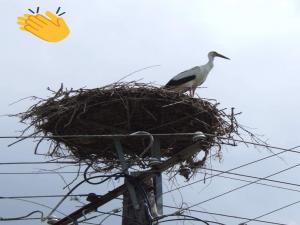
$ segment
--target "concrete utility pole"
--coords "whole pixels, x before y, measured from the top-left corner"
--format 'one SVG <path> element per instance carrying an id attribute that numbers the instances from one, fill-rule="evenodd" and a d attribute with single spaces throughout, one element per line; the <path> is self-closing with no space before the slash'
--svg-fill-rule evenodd
<path id="1" fill-rule="evenodd" d="M 134 186 L 135 191 L 139 208 L 140 209 L 135 208 L 130 196 L 129 192 L 125 192 L 123 195 L 123 212 L 122 225 L 147 225 L 151 224 L 152 217 L 157 217 L 157 210 L 154 191 L 152 178 L 150 178 L 145 181 L 141 182 L 136 182 Z M 125 183 L 130 181 L 126 177 Z M 159 224 L 154 222 L 153 222 L 152 225 Z"/>

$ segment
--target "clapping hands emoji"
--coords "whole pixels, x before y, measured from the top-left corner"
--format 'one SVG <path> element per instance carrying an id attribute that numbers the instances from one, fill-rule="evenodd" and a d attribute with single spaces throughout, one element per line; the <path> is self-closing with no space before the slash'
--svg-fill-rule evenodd
<path id="1" fill-rule="evenodd" d="M 59 15 L 57 15 L 49 11 L 45 12 L 45 16 L 41 14 L 26 14 L 22 17 L 18 17 L 18 22 L 17 22 L 20 26 L 21 30 L 29 32 L 43 40 L 50 42 L 57 42 L 61 41 L 66 38 L 69 34 L 70 30 L 63 18 L 59 16 L 65 13 L 63 13 Z"/>

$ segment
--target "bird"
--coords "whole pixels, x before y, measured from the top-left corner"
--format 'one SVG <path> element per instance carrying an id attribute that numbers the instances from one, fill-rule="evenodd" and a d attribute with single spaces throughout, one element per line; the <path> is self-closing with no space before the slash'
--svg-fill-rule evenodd
<path id="1" fill-rule="evenodd" d="M 181 93 L 183 93 L 187 91 L 189 91 L 190 96 L 193 97 L 195 93 L 196 88 L 201 85 L 203 84 L 214 65 L 213 63 L 215 57 L 220 57 L 229 60 L 231 59 L 214 51 L 212 51 L 208 53 L 208 62 L 205 64 L 201 66 L 196 66 L 188 70 L 182 72 L 172 78 L 164 87 L 165 89 L 177 91 Z"/>

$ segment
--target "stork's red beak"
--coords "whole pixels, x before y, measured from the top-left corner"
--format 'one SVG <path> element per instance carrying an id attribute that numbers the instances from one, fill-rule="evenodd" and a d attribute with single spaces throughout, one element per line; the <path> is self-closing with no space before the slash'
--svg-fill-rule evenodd
<path id="1" fill-rule="evenodd" d="M 227 57 L 218 53 L 217 52 L 215 56 L 218 57 L 219 57 L 229 60 L 231 59 Z"/>

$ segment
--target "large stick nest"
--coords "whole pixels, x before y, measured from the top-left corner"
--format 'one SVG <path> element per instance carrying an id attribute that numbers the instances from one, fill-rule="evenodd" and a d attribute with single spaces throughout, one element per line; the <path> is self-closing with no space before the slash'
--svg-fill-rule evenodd
<path id="1" fill-rule="evenodd" d="M 34 135 L 40 134 L 50 136 L 51 144 L 49 155 L 53 156 L 70 156 L 78 160 L 102 160 L 110 168 L 120 166 L 112 138 L 84 137 L 56 137 L 62 135 L 98 135 L 121 134 L 131 134 L 138 131 L 144 131 L 153 134 L 184 133 L 191 133 L 200 131 L 207 135 L 205 140 L 199 141 L 199 151 L 205 151 L 205 156 L 200 163 L 203 164 L 210 149 L 218 144 L 221 137 L 229 137 L 236 132 L 237 124 L 233 113 L 226 114 L 224 110 L 219 110 L 217 101 L 198 98 L 192 98 L 186 95 L 156 87 L 150 84 L 132 83 L 116 83 L 101 88 L 89 89 L 67 90 L 62 87 L 57 91 L 50 90 L 54 96 L 47 99 L 42 99 L 23 113 L 19 114 L 22 122 L 29 122 L 29 127 L 35 127 Z M 185 135 L 177 136 L 159 136 L 160 142 L 162 157 L 170 157 L 184 148 L 194 143 L 192 136 Z M 128 137 L 121 139 L 126 158 L 136 162 L 143 151 L 149 144 L 149 137 Z M 187 161 L 191 162 L 196 157 L 194 153 Z M 150 156 L 149 150 L 142 158 Z M 142 162 L 136 164 L 141 166 Z"/>

